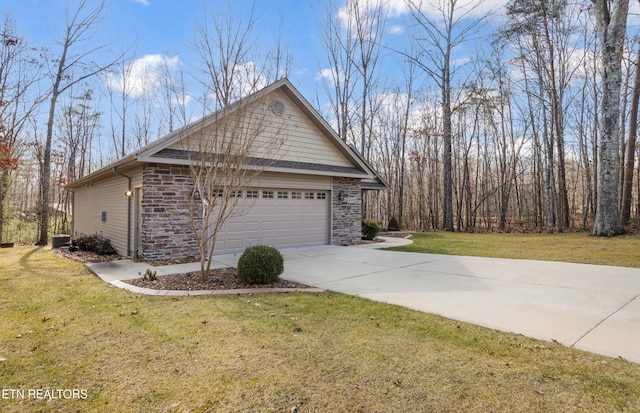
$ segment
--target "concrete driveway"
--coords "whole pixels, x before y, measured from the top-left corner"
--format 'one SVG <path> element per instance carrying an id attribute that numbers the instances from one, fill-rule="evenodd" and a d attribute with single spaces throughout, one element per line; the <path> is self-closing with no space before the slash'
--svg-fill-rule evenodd
<path id="1" fill-rule="evenodd" d="M 640 363 L 640 269 L 540 261 L 502 259 L 381 251 L 376 248 L 400 244 L 408 241 L 400 239 L 388 239 L 387 243 L 347 247 L 325 246 L 283 250 L 285 261 L 285 271 L 282 278 L 330 290 L 402 306 L 504 331 L 517 333 L 544 340 L 555 340 L 567 346 Z"/>

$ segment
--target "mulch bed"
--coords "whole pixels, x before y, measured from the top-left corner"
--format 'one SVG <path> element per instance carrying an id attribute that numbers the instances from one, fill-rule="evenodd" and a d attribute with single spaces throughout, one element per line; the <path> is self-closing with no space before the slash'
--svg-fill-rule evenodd
<path id="1" fill-rule="evenodd" d="M 118 260 L 127 258 L 116 255 L 100 255 L 96 253 L 87 251 L 69 251 L 69 247 L 64 247 L 60 248 L 55 248 L 51 250 L 61 257 L 85 263 L 107 262 L 112 261 Z"/>
<path id="2" fill-rule="evenodd" d="M 242 283 L 237 276 L 237 272 L 234 267 L 219 269 L 212 269 L 206 282 L 201 281 L 201 272 L 196 272 L 158 276 L 155 281 L 140 279 L 127 280 L 123 282 L 139 287 L 157 290 L 175 290 L 186 291 L 209 290 L 225 290 L 259 288 L 294 288 L 301 289 L 312 288 L 309 286 L 291 281 L 281 280 L 269 284 L 251 285 Z M 58 255 L 66 259 L 70 259 L 84 263 L 106 262 L 126 258 L 115 255 L 104 256 L 92 252 L 80 251 L 70 252 L 68 248 L 60 248 L 52 250 Z M 194 262 L 193 258 L 183 260 L 175 260 L 160 262 L 154 262 L 153 265 L 163 265 L 190 262 Z"/>
<path id="3" fill-rule="evenodd" d="M 202 281 L 200 272 L 196 272 L 158 276 L 155 281 L 140 279 L 127 280 L 123 282 L 139 287 L 157 290 L 177 290 L 186 291 L 209 290 L 228 290 L 258 288 L 296 288 L 301 289 L 312 288 L 306 285 L 290 281 L 283 280 L 279 280 L 273 283 L 256 285 L 245 284 L 240 281 L 237 276 L 237 272 L 235 268 L 214 269 L 210 270 L 207 282 Z"/>

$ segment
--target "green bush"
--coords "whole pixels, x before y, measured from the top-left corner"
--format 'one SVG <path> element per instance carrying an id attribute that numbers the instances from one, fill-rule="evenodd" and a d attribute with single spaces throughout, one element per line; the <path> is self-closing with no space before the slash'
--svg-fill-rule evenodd
<path id="1" fill-rule="evenodd" d="M 399 225 L 397 220 L 395 217 L 391 217 L 389 220 L 388 225 L 388 230 L 391 231 L 398 231 L 399 229 Z"/>
<path id="2" fill-rule="evenodd" d="M 279 251 L 275 248 L 263 245 L 258 245 L 246 249 L 240 258 L 238 262 L 237 274 L 239 279 L 246 284 L 267 284 L 276 281 L 284 269 L 283 258 Z"/>
<path id="3" fill-rule="evenodd" d="M 100 255 L 114 255 L 117 253 L 115 249 L 111 244 L 110 240 L 102 236 L 96 234 L 90 235 L 86 235 L 82 234 L 77 237 L 76 242 L 78 247 L 81 251 L 85 251 L 94 252 Z"/>
<path id="4" fill-rule="evenodd" d="M 380 225 L 376 222 L 371 220 L 362 220 L 362 240 L 373 240 L 379 233 L 381 229 Z"/>

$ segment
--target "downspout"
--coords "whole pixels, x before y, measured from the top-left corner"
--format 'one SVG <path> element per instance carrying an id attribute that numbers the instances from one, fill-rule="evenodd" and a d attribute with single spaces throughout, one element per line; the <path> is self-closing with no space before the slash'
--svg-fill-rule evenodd
<path id="1" fill-rule="evenodd" d="M 75 203 L 75 191 L 72 189 L 66 188 L 64 189 L 72 195 L 71 209 L 72 207 L 71 231 L 69 235 L 70 235 L 72 239 L 75 239 L 75 210 L 76 212 Z"/>
<path id="2" fill-rule="evenodd" d="M 127 197 L 127 240 L 127 256 L 131 256 L 131 219 L 132 199 L 132 195 Z M 116 167 L 113 167 L 112 170 L 114 174 L 124 177 L 128 180 L 128 187 L 127 191 L 133 195 L 131 185 L 132 180 L 131 176 L 129 176 L 117 171 Z"/>

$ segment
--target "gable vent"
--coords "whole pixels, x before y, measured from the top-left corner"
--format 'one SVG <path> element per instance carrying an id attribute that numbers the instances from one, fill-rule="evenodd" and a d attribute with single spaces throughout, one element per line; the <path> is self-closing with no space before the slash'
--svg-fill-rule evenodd
<path id="1" fill-rule="evenodd" d="M 277 116 L 281 116 L 284 114 L 285 110 L 285 106 L 283 102 L 277 99 L 273 99 L 271 102 L 271 111 Z"/>

